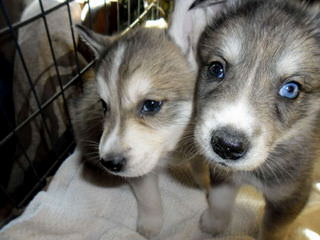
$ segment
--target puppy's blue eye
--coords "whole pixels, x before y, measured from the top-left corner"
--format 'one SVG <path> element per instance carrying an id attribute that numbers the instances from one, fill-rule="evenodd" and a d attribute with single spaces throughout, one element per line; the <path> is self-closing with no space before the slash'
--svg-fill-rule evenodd
<path id="1" fill-rule="evenodd" d="M 225 72 L 223 64 L 219 62 L 215 61 L 213 62 L 211 62 L 208 68 L 208 73 L 210 78 L 211 77 L 215 78 L 219 80 L 223 80 L 225 77 Z"/>
<path id="2" fill-rule="evenodd" d="M 161 101 L 149 100 L 145 100 L 142 105 L 141 110 L 140 109 L 141 114 L 149 114 L 151 115 L 159 112 L 162 106 L 162 102 Z"/>
<path id="3" fill-rule="evenodd" d="M 290 82 L 283 85 L 282 86 L 279 91 L 279 95 L 282 97 L 290 99 L 294 99 L 298 97 L 300 91 L 300 87 L 298 83 L 294 82 Z"/>

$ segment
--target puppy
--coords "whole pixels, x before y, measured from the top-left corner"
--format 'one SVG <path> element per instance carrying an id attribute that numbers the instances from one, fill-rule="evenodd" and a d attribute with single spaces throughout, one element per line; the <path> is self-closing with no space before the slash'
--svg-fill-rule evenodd
<path id="1" fill-rule="evenodd" d="M 83 97 L 79 100 L 73 114 L 77 145 L 80 149 L 84 159 L 89 160 L 108 172 L 128 179 L 137 198 L 138 210 L 138 231 L 149 238 L 159 233 L 162 223 L 161 203 L 157 181 L 157 175 L 152 173 L 157 166 L 161 165 L 170 152 L 174 150 L 178 141 L 190 119 L 193 101 L 193 94 L 195 83 L 195 74 L 191 71 L 185 58 L 178 47 L 170 40 L 164 30 L 156 29 L 139 28 L 121 37 L 107 37 L 96 34 L 83 27 L 78 26 L 80 36 L 98 59 L 95 68 L 96 80 L 86 83 Z"/>
<path id="2" fill-rule="evenodd" d="M 314 162 L 318 155 L 320 122 L 320 17 L 318 8 L 312 8 L 297 1 L 281 0 L 240 0 L 226 2 L 227 8 L 219 17 L 214 17 L 201 36 L 198 47 L 199 76 L 196 89 L 194 138 L 199 150 L 211 166 L 211 177 L 213 184 L 208 197 L 209 207 L 201 217 L 201 226 L 203 230 L 216 234 L 222 233 L 230 221 L 234 200 L 240 185 L 251 184 L 263 193 L 266 202 L 265 211 L 258 238 L 260 240 L 279 240 L 285 238 L 287 226 L 294 220 L 304 207 L 310 195 L 311 179 Z M 194 7 L 198 4 L 211 3 L 203 0 L 195 2 Z"/>

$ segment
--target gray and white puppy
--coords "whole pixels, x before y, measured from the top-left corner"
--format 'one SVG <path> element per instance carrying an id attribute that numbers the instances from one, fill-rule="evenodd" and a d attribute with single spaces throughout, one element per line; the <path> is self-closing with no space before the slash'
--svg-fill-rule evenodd
<path id="1" fill-rule="evenodd" d="M 266 203 L 264 216 L 258 238 L 260 240 L 276 240 L 285 239 L 287 227 L 299 214 L 307 202 L 310 192 L 312 173 L 314 162 L 318 155 L 320 123 L 320 18 L 318 8 L 312 8 L 297 1 L 281 0 L 239 0 L 231 3 L 221 17 L 213 18 L 211 23 L 205 28 L 198 45 L 199 55 L 199 74 L 196 93 L 196 124 L 194 132 L 196 143 L 199 147 L 200 151 L 211 165 L 211 177 L 213 185 L 209 193 L 209 207 L 202 216 L 201 225 L 203 230 L 216 234 L 222 233 L 229 223 L 236 194 L 242 184 L 251 184 L 263 193 Z M 201 4 L 207 1 L 196 1 Z"/>
<path id="2" fill-rule="evenodd" d="M 138 28 L 123 36 L 106 37 L 94 33 L 83 27 L 78 27 L 80 37 L 85 44 L 97 59 L 95 70 L 96 79 L 85 84 L 83 96 L 79 100 L 73 112 L 74 127 L 78 148 L 81 152 L 84 159 L 92 162 L 112 174 L 124 177 L 129 181 L 137 200 L 138 210 L 138 232 L 148 237 L 156 236 L 162 228 L 162 217 L 161 200 L 155 170 L 158 166 L 163 166 L 170 153 L 174 151 L 189 122 L 192 112 L 196 75 L 191 63 L 194 59 L 189 50 L 195 48 L 190 45 L 196 41 L 191 38 L 193 30 L 185 19 L 189 17 L 177 15 L 177 9 L 188 9 L 194 1 L 188 0 L 176 0 L 175 5 L 175 10 L 172 16 L 169 31 L 157 29 Z M 199 19 L 206 18 L 208 10 L 197 9 L 192 12 L 199 15 Z"/>
<path id="3" fill-rule="evenodd" d="M 153 171 L 160 165 L 164 165 L 164 161 L 175 148 L 189 121 L 191 115 L 195 82 L 195 76 L 181 52 L 169 39 L 165 31 L 161 29 L 155 29 L 139 28 L 121 37 L 110 38 L 96 34 L 83 27 L 78 27 L 80 36 L 98 59 L 95 67 L 96 79 L 85 84 L 83 96 L 79 100 L 73 114 L 77 146 L 80 150 L 84 159 L 91 162 L 112 174 L 127 178 L 136 196 L 138 207 L 138 231 L 147 237 L 158 235 L 162 225 L 162 217 L 161 202 L 156 175 Z"/>

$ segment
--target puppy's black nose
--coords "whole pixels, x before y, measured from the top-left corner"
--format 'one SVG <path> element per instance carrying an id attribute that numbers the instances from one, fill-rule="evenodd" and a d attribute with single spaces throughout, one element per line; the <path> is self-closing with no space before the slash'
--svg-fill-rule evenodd
<path id="1" fill-rule="evenodd" d="M 101 159 L 100 160 L 101 165 L 110 171 L 116 173 L 121 172 L 123 169 L 126 163 L 126 159 L 124 156 L 120 155 L 116 155 L 112 154 L 113 155 L 108 155 Z"/>
<path id="2" fill-rule="evenodd" d="M 217 154 L 222 158 L 226 160 L 237 160 L 243 157 L 246 153 L 249 147 L 249 142 L 246 136 L 243 134 L 230 128 L 223 128 L 216 130 L 212 133 L 211 144 L 214 151 Z"/>

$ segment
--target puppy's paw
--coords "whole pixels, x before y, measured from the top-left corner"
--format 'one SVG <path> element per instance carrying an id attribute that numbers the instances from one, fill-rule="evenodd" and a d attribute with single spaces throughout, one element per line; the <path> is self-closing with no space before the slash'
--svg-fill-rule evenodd
<path id="1" fill-rule="evenodd" d="M 222 234 L 226 229 L 229 223 L 229 218 L 224 216 L 217 216 L 211 213 L 210 209 L 206 209 L 202 215 L 200 221 L 200 229 L 204 232 L 209 233 L 215 236 L 216 235 Z"/>
<path id="2" fill-rule="evenodd" d="M 160 233 L 162 227 L 163 219 L 162 221 L 162 216 L 155 216 L 153 217 L 149 216 L 147 217 L 139 217 L 138 221 L 137 230 L 139 233 L 148 239 L 149 239 L 156 236 Z"/>

